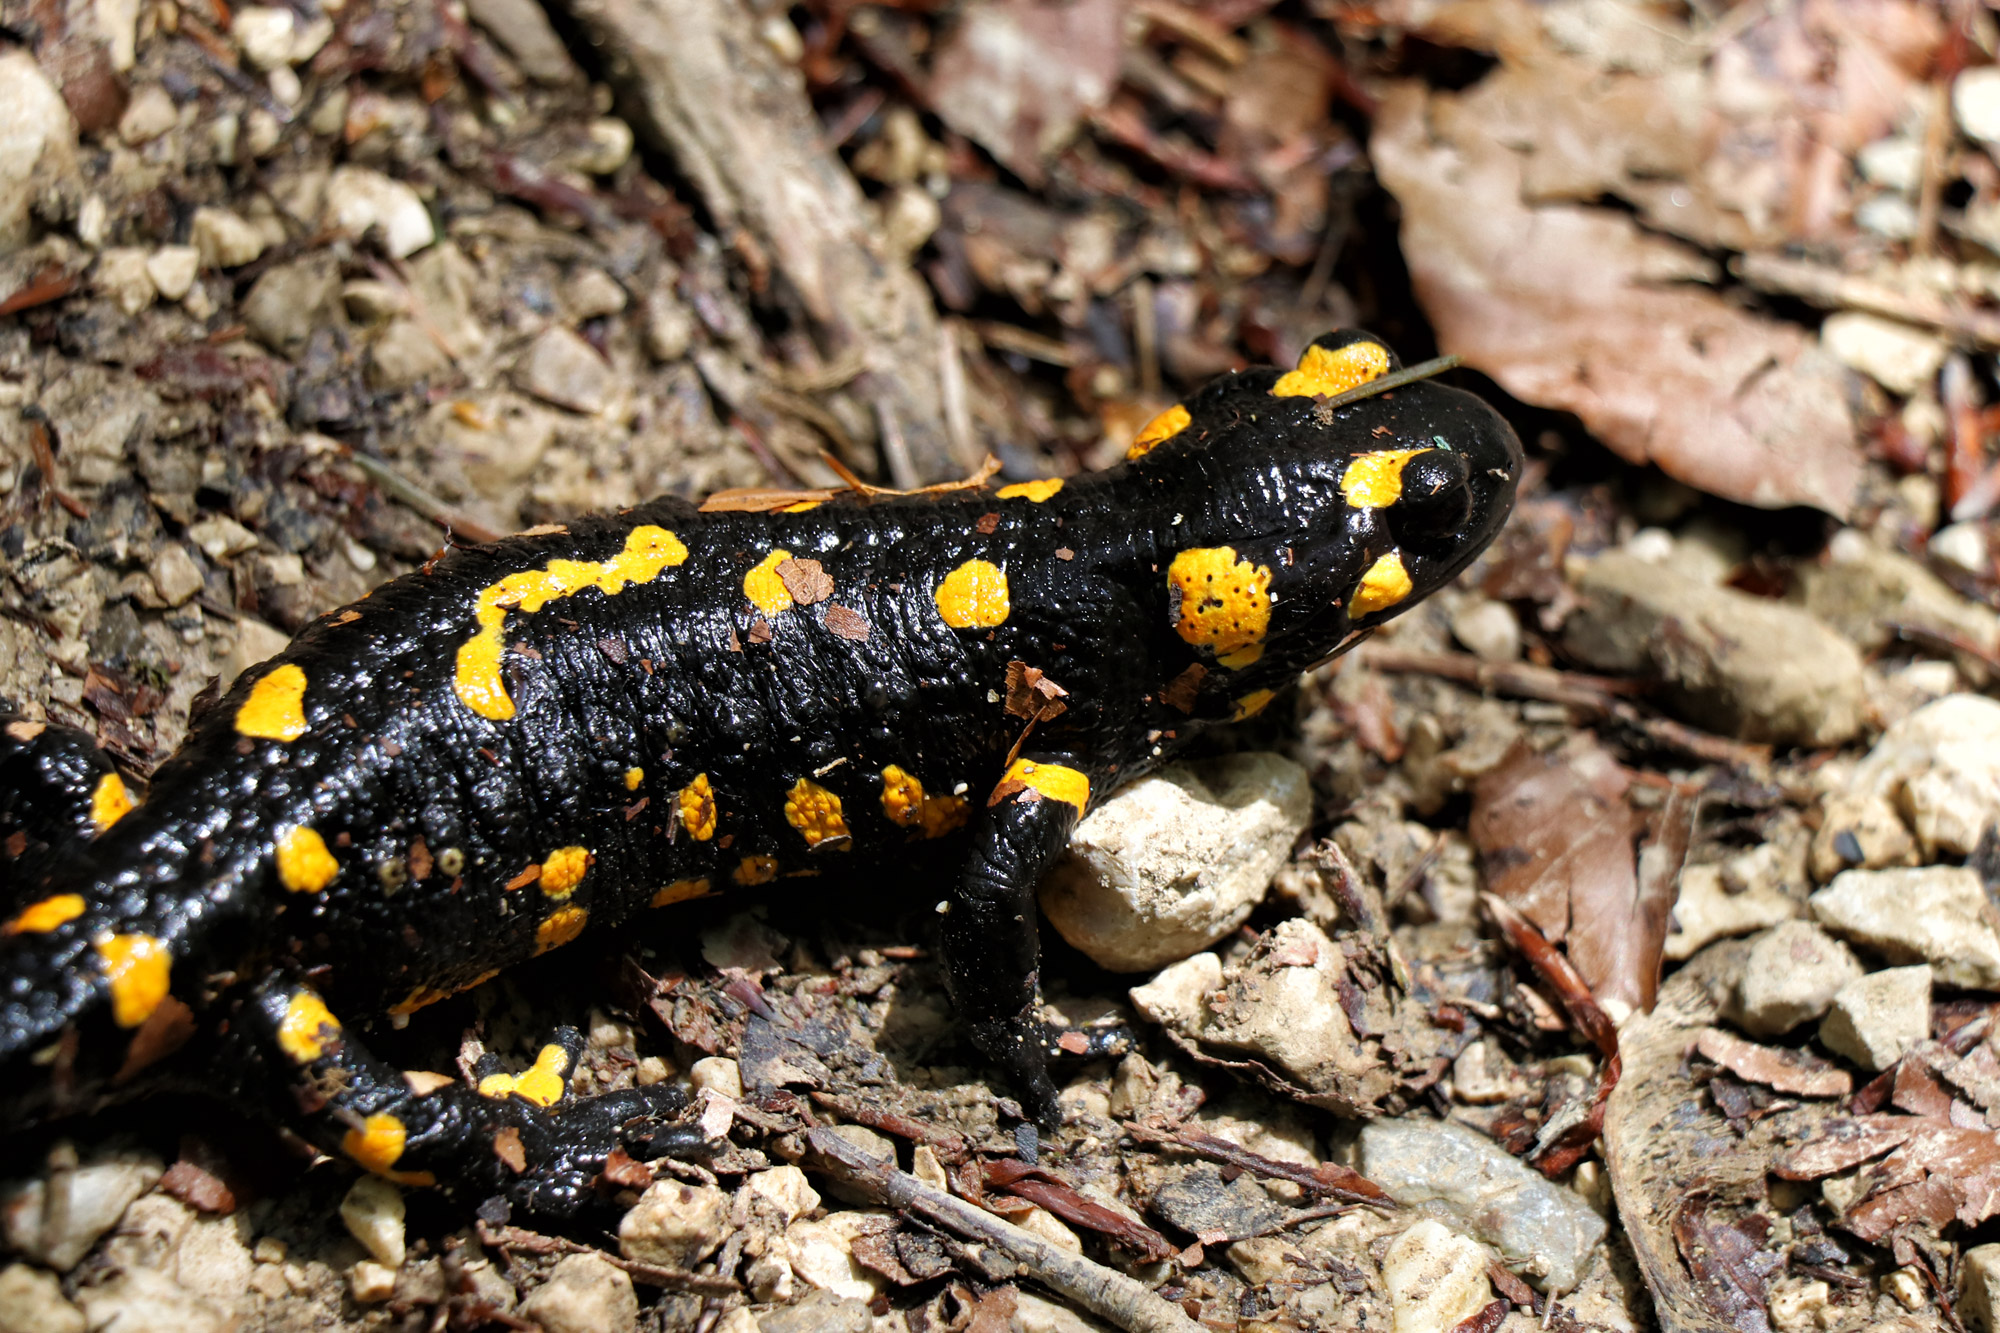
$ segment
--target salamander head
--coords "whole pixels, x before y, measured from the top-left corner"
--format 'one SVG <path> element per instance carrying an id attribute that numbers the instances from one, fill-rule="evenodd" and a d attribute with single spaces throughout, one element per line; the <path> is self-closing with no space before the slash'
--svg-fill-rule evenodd
<path id="1" fill-rule="evenodd" d="M 1259 369 L 1223 376 L 1146 428 L 1133 447 L 1134 475 L 1157 473 L 1167 496 L 1202 498 L 1198 505 L 1177 507 L 1174 525 L 1159 536 L 1158 549 L 1168 558 L 1169 614 L 1178 635 L 1228 670 L 1294 670 L 1337 649 L 1352 634 L 1394 617 L 1453 579 L 1497 534 L 1511 509 L 1524 458 L 1518 439 L 1503 419 L 1478 397 L 1427 379 L 1342 403 L 1339 396 L 1402 369 L 1393 352 L 1371 334 L 1346 330 L 1316 338 L 1293 370 Z"/>

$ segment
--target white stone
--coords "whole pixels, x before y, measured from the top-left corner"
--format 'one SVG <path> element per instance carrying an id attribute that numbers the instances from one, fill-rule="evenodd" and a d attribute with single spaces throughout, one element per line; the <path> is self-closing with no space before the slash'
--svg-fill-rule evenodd
<path id="1" fill-rule="evenodd" d="M 605 360 L 588 342 L 566 327 L 558 325 L 546 329 L 523 354 L 518 371 L 521 387 L 547 402 L 590 416 L 604 411 L 617 389 L 617 376 Z"/>
<path id="2" fill-rule="evenodd" d="M 1959 1286 L 1960 1294 L 1959 1314 L 1979 1333 L 2000 1333 L 2000 1243 L 1987 1243 L 1964 1250 L 1962 1258 Z"/>
<path id="3" fill-rule="evenodd" d="M 38 201 L 72 181 L 76 172 L 76 126 L 63 99 L 28 51 L 17 49 L 0 52 L 0 125 L 6 128 L 0 135 L 0 254 L 5 254 L 29 239 L 32 210 Z"/>
<path id="4" fill-rule="evenodd" d="M 147 259 L 147 271 L 160 295 L 168 300 L 177 301 L 186 296 L 193 285 L 200 268 L 201 256 L 193 246 L 169 245 L 156 249 Z"/>
<path id="5" fill-rule="evenodd" d="M 2000 702 L 1970 693 L 1952 695 L 1923 706 L 1889 728 L 1839 792 L 1827 798 L 1822 825 L 1813 843 L 1813 874 L 1824 879 L 1847 862 L 1840 852 L 1841 834 L 1851 832 L 1865 854 L 1861 865 L 1917 864 L 1972 854 L 1986 828 L 2000 820 Z"/>
<path id="6" fill-rule="evenodd" d="M 364 1175 L 348 1190 L 339 1207 L 340 1217 L 347 1230 L 378 1262 L 391 1269 L 400 1268 L 405 1258 L 405 1206 L 400 1189 L 392 1183 L 375 1176 Z"/>
<path id="7" fill-rule="evenodd" d="M 1957 76 L 1952 89 L 1952 104 L 1954 116 L 1961 130 L 1971 138 L 1987 144 L 2000 144 L 2000 67 L 1982 66 L 1963 71 Z"/>
<path id="8" fill-rule="evenodd" d="M 713 1252 L 721 1242 L 728 1224 L 730 1196 L 711 1186 L 689 1186 L 672 1180 L 660 1180 L 651 1185 L 621 1221 L 619 1229 L 620 1250 L 626 1258 L 676 1269 L 689 1269 Z"/>
<path id="9" fill-rule="evenodd" d="M 1672 961 L 1684 961 L 1714 940 L 1747 934 L 1778 924 L 1799 915 L 1800 904 L 1774 885 L 1759 885 L 1740 893 L 1731 893 L 1724 881 L 1723 867 L 1715 865 L 1687 866 L 1682 872 L 1672 916 L 1672 927 L 1665 944 L 1665 956 Z"/>
<path id="10" fill-rule="evenodd" d="M 1735 1019 L 1744 1030 L 1756 1036 L 1779 1036 L 1806 1022 L 1821 1018 L 1843 987 L 1863 977 L 1863 967 L 1846 946 L 1809 922 L 1794 920 L 1782 923 L 1752 945 L 1739 984 Z"/>
<path id="11" fill-rule="evenodd" d="M 349 1271 L 350 1291 L 358 1304 L 374 1304 L 388 1300 L 395 1290 L 397 1275 L 395 1269 L 372 1260 L 361 1260 L 352 1265 Z"/>
<path id="12" fill-rule="evenodd" d="M 436 237 L 433 221 L 418 194 L 409 186 L 368 168 L 344 165 L 335 170 L 326 184 L 326 215 L 329 222 L 356 237 L 379 225 L 384 248 L 393 258 L 403 258 L 431 244 Z"/>
<path id="13" fill-rule="evenodd" d="M 573 273 L 564 285 L 563 302 L 572 318 L 579 321 L 619 313 L 625 309 L 628 299 L 624 287 L 600 268 L 585 266 Z"/>
<path id="14" fill-rule="evenodd" d="M 14 1182 L 0 1189 L 0 1237 L 13 1251 L 59 1272 L 68 1272 L 120 1219 L 128 1207 L 155 1184 L 163 1170 L 159 1160 L 141 1152 L 121 1152 L 89 1163 L 58 1178 L 67 1181 L 66 1207 L 51 1210 L 46 1181 L 40 1178 Z M 52 1210 L 60 1221 L 51 1227 L 49 1215 Z"/>
<path id="15" fill-rule="evenodd" d="M 190 227 L 190 240 L 197 250 L 205 267 L 232 268 L 248 264 L 260 256 L 268 246 L 263 232 L 229 209 L 211 206 L 196 208 Z"/>
<path id="16" fill-rule="evenodd" d="M 118 247 L 104 250 L 98 256 L 93 275 L 94 284 L 99 292 L 114 301 L 127 316 L 136 316 L 152 305 L 157 297 L 158 291 L 148 271 L 149 253 L 138 247 Z"/>
<path id="17" fill-rule="evenodd" d="M 2000 935 L 1989 920 L 1990 909 L 1978 874 L 1967 866 L 1932 867 L 1845 871 L 1808 901 L 1813 916 L 1833 932 L 1896 963 L 1929 962 L 1939 979 L 1953 985 L 1986 990 L 2000 988 Z"/>
<path id="18" fill-rule="evenodd" d="M 1768 1307 L 1772 1323 L 1782 1333 L 1807 1333 L 1820 1327 L 1822 1312 L 1831 1313 L 1831 1292 L 1828 1284 L 1820 1280 L 1803 1281 L 1796 1278 L 1782 1277 L 1772 1284 Z"/>
<path id="19" fill-rule="evenodd" d="M 872 1300 L 886 1281 L 861 1267 L 852 1255 L 850 1239 L 826 1222 L 800 1220 L 787 1227 L 784 1234 L 788 1261 L 795 1275 L 811 1286 L 847 1299 Z"/>
<path id="20" fill-rule="evenodd" d="M 1825 1047 L 1871 1070 L 1880 1071 L 1895 1063 L 1907 1050 L 1929 1037 L 1932 968 L 1921 965 L 1880 970 L 1846 984 L 1833 998 L 1832 1005 L 1818 1032 Z"/>
<path id="21" fill-rule="evenodd" d="M 136 66 L 137 28 L 141 6 L 138 0 L 95 0 L 92 9 L 99 35 L 103 41 L 111 67 L 120 73 L 128 73 Z"/>
<path id="22" fill-rule="evenodd" d="M 226 515 L 217 514 L 205 517 L 188 526 L 187 535 L 211 560 L 219 560 L 254 549 L 257 544 L 257 537 L 241 524 Z"/>
<path id="23" fill-rule="evenodd" d="M 1923 149 L 1920 139 L 1900 136 L 1881 139 L 1862 147 L 1855 156 L 1856 165 L 1863 178 L 1872 183 L 1907 194 L 1914 193 L 1921 181 Z"/>
<path id="24" fill-rule="evenodd" d="M 251 4 L 235 10 L 231 25 L 231 34 L 247 62 L 258 71 L 266 71 L 292 62 L 296 19 L 291 10 Z"/>
<path id="25" fill-rule="evenodd" d="M 1306 771 L 1287 757 L 1266 753 L 1250 753 L 1170 767 L 1125 787 L 1091 811 L 1075 830 L 1067 853 L 1040 885 L 1040 902 L 1049 920 L 1067 941 L 1105 968 L 1116 971 L 1147 971 L 1211 945 L 1239 927 L 1255 908 L 1311 815 L 1311 793 Z"/>
<path id="26" fill-rule="evenodd" d="M 784 1165 L 751 1175 L 744 1186 L 754 1207 L 760 1206 L 778 1217 L 781 1225 L 788 1225 L 819 1207 L 822 1198 L 809 1184 L 803 1171 L 795 1166 Z"/>
<path id="27" fill-rule="evenodd" d="M 80 1289 L 77 1295 L 90 1329 L 106 1333 L 227 1333 L 237 1321 L 227 1312 L 183 1289 L 158 1270 L 135 1268 L 116 1273 L 109 1281 Z"/>
<path id="28" fill-rule="evenodd" d="M 613 117 L 603 117 L 591 122 L 586 131 L 586 144 L 571 160 L 579 170 L 592 175 L 609 175 L 617 171 L 630 158 L 634 145 L 634 132 L 624 120 Z"/>
<path id="29" fill-rule="evenodd" d="M 1929 553 L 1937 559 L 1982 579 L 1990 576 L 1992 571 L 1990 550 L 1983 526 L 1972 522 L 1950 524 L 1934 533 L 1928 545 Z"/>
<path id="30" fill-rule="evenodd" d="M 1482 1246 L 1435 1221 L 1423 1220 L 1406 1230 L 1390 1246 L 1381 1266 L 1392 1304 L 1394 1333 L 1447 1333 L 1463 1320 L 1481 1311 L 1494 1299 L 1487 1271 L 1488 1256 Z"/>
<path id="31" fill-rule="evenodd" d="M 1464 600 L 1452 613 L 1450 623 L 1452 634 L 1465 648 L 1483 661 L 1502 663 L 1518 660 L 1522 649 L 1522 634 L 1518 619 L 1511 608 L 1490 598 L 1475 597 Z"/>
<path id="32" fill-rule="evenodd" d="M 1865 199 L 1854 209 L 1853 218 L 1855 225 L 1863 232 L 1893 240 L 1908 240 L 1917 234 L 1919 219 L 1915 206 L 1900 193 L 1880 193 Z"/>
<path id="33" fill-rule="evenodd" d="M 632 1333 L 637 1324 L 638 1301 L 629 1275 L 596 1253 L 567 1255 L 556 1264 L 548 1281 L 529 1294 L 520 1304 L 519 1314 L 541 1326 L 545 1333 Z"/>
<path id="34" fill-rule="evenodd" d="M 1945 340 L 1910 326 L 1860 311 L 1841 311 L 1829 317 L 1821 327 L 1821 344 L 1834 358 L 1900 396 L 1912 396 L 1927 387 L 1935 377 L 1949 349 Z"/>
<path id="35" fill-rule="evenodd" d="M 179 109 L 165 89 L 155 83 L 145 83 L 134 89 L 118 124 L 118 137 L 128 145 L 136 147 L 161 137 L 179 124 Z"/>
<path id="36" fill-rule="evenodd" d="M 711 1056 L 696 1060 L 690 1069 L 690 1080 L 696 1092 L 711 1091 L 739 1101 L 744 1096 L 740 1068 L 737 1061 L 727 1057 Z"/>
<path id="37" fill-rule="evenodd" d="M 0 1270 L 0 1333 L 85 1333 L 86 1323 L 82 1312 L 63 1297 L 59 1282 L 53 1274 L 21 1263 L 13 1263 Z"/>

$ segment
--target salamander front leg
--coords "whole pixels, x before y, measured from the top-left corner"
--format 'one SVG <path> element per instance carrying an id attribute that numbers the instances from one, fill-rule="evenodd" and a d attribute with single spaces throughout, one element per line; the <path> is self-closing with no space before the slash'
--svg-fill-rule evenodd
<path id="1" fill-rule="evenodd" d="M 965 877 L 947 907 L 942 935 L 952 995 L 977 1047 L 1005 1071 L 1030 1114 L 1043 1126 L 1053 1130 L 1062 1120 L 1056 1090 L 1046 1070 L 1045 1033 L 1039 1014 L 1039 945 L 1034 891 L 1043 872 L 1065 846 L 1089 799 L 1090 780 L 1084 771 L 1053 758 L 1023 758 L 1012 764 L 994 790 L 976 828 Z"/>
<path id="2" fill-rule="evenodd" d="M 516 1074 L 487 1073 L 475 1090 L 446 1075 L 397 1070 L 373 1056 L 334 1016 L 316 991 L 295 979 L 275 977 L 257 986 L 242 1009 L 239 1031 L 255 1047 L 255 1055 L 278 1066 L 294 1103 L 279 1109 L 300 1115 L 305 1135 L 319 1147 L 402 1185 L 433 1185 L 476 1200 L 497 1196 L 537 1214 L 572 1216 L 594 1198 L 596 1181 L 612 1151 L 624 1147 L 640 1158 L 686 1146 L 665 1122 L 685 1106 L 684 1094 L 670 1086 L 570 1098 L 567 1080 L 584 1041 L 569 1029 L 542 1047 L 533 1066 Z"/>

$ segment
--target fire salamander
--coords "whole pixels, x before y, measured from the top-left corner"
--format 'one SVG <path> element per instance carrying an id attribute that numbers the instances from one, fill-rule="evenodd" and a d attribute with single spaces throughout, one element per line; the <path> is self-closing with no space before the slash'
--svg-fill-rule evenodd
<path id="1" fill-rule="evenodd" d="M 415 1010 L 581 937 L 634 924 L 651 909 L 793 877 L 892 872 L 913 843 L 943 839 L 964 869 L 942 894 L 944 956 L 960 1018 L 1041 1122 L 1059 1117 L 1039 1016 L 1034 886 L 1091 802 L 1161 762 L 1205 728 L 1257 713 L 1301 673 L 1448 582 L 1492 539 L 1510 509 L 1521 464 L 1520 444 L 1498 415 L 1473 395 L 1406 375 L 1381 341 L 1349 331 L 1318 339 L 1294 369 L 1228 374 L 1147 425 L 1120 466 L 1098 475 L 891 492 L 725 493 L 700 507 L 673 497 L 455 552 L 319 619 L 199 718 L 138 805 L 87 736 L 13 716 L 0 722 L 0 1133 L 100 1106 L 176 1066 L 234 1096 L 258 1090 L 315 1145 L 392 1180 L 562 1215 L 582 1207 L 613 1148 L 669 1140 L 680 1094 L 651 1089 L 571 1097 L 566 1078 L 581 1043 L 566 1031 L 525 1072 L 465 1081 L 395 1068 L 370 1053 L 357 1025 Z"/>

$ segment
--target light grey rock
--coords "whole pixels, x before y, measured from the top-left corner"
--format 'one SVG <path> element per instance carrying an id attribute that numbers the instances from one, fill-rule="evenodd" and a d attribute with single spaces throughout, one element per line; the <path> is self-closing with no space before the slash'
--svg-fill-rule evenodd
<path id="1" fill-rule="evenodd" d="M 429 329 L 414 318 L 394 318 L 371 343 L 369 349 L 370 381 L 381 388 L 407 388 L 449 369 L 451 362 Z"/>
<path id="2" fill-rule="evenodd" d="M 1935 377 L 1949 348 L 1943 339 L 1910 326 L 1865 312 L 1843 311 L 1829 316 L 1821 327 L 1821 344 L 1835 359 L 1905 398 L 1924 390 Z"/>
<path id="3" fill-rule="evenodd" d="M 144 249 L 136 247 L 113 247 L 99 253 L 93 274 L 93 283 L 97 290 L 114 301 L 126 315 L 135 316 L 151 306 L 158 296 L 158 291 L 147 269 L 148 254 Z"/>
<path id="4" fill-rule="evenodd" d="M 566 327 L 552 326 L 535 339 L 523 357 L 518 371 L 520 386 L 546 402 L 592 416 L 606 409 L 617 390 L 616 374 L 595 349 Z"/>
<path id="5" fill-rule="evenodd" d="M 1450 628 L 1453 635 L 1465 648 L 1483 661 L 1496 662 L 1512 662 L 1519 658 L 1522 646 L 1522 635 L 1518 618 L 1510 607 L 1486 597 L 1475 597 L 1464 600 L 1450 616 Z"/>
<path id="6" fill-rule="evenodd" d="M 203 574 L 194 559 L 178 541 L 169 540 L 161 544 L 149 565 L 148 572 L 161 598 L 168 607 L 180 607 L 204 587 Z"/>
<path id="7" fill-rule="evenodd" d="M 86 1325 L 84 1315 L 62 1295 L 60 1283 L 53 1274 L 21 1263 L 13 1263 L 0 1270 L 0 1333 L 85 1333 Z"/>
<path id="8" fill-rule="evenodd" d="M 886 1280 L 862 1267 L 853 1256 L 852 1247 L 855 1232 L 852 1228 L 836 1224 L 835 1219 L 846 1215 L 836 1214 L 823 1221 L 805 1220 L 794 1221 L 784 1232 L 785 1256 L 795 1276 L 810 1286 L 842 1298 L 869 1301 L 881 1290 Z"/>
<path id="9" fill-rule="evenodd" d="M 1824 880 L 1851 863 L 1857 850 L 1863 867 L 1924 864 L 1947 856 L 1969 856 L 1988 827 L 2000 820 L 2000 702 L 1968 693 L 1952 695 L 1923 706 L 1888 729 L 1840 790 L 1825 799 L 1821 827 L 1812 846 L 1812 872 Z"/>
<path id="10" fill-rule="evenodd" d="M 232 14 L 230 33 L 247 62 L 256 70 L 267 71 L 292 62 L 296 25 L 296 20 L 292 10 L 246 4 Z"/>
<path id="11" fill-rule="evenodd" d="M 392 1270 L 401 1266 L 405 1256 L 405 1205 L 401 1192 L 396 1185 L 379 1177 L 364 1175 L 357 1180 L 344 1197 L 339 1207 L 340 1217 L 348 1232 L 381 1264 Z"/>
<path id="12" fill-rule="evenodd" d="M 1428 1218 L 1405 1231 L 1391 1243 L 1382 1263 L 1382 1277 L 1390 1295 L 1394 1333 L 1448 1333 L 1460 1322 L 1476 1314 L 1494 1299 L 1487 1272 L 1488 1256 L 1479 1244 Z"/>
<path id="13" fill-rule="evenodd" d="M 865 1300 L 844 1298 L 829 1292 L 816 1291 L 794 1304 L 781 1306 L 756 1317 L 755 1326 L 761 1333 L 870 1333 L 874 1322 Z"/>
<path id="14" fill-rule="evenodd" d="M 212 560 L 218 561 L 255 549 L 257 542 L 256 535 L 232 518 L 225 515 L 209 515 L 188 526 L 188 536 Z"/>
<path id="15" fill-rule="evenodd" d="M 1960 595 L 1918 561 L 1884 547 L 1859 531 L 1849 529 L 1838 532 L 1828 545 L 1825 562 L 1799 561 L 1790 599 L 1868 652 L 1883 648 L 1896 637 L 1898 624 L 1914 625 L 1991 650 L 2000 647 L 2000 615 Z"/>
<path id="16" fill-rule="evenodd" d="M 1388 1094 L 1391 1080 L 1376 1049 L 1356 1036 L 1345 1015 L 1338 987 L 1347 967 L 1342 947 L 1307 919 L 1291 917 L 1266 934 L 1247 958 L 1225 971 L 1216 954 L 1205 952 L 1162 970 L 1152 981 L 1129 992 L 1142 1015 L 1194 1041 L 1254 1056 L 1300 1085 L 1302 1101 L 1351 1114 L 1367 1114 Z"/>
<path id="17" fill-rule="evenodd" d="M 130 1205 L 153 1186 L 163 1171 L 159 1161 L 147 1153 L 130 1151 L 111 1154 L 71 1171 L 55 1174 L 55 1187 L 67 1193 L 57 1206 L 51 1208 L 50 1181 L 43 1178 L 14 1182 L 0 1189 L 0 1236 L 12 1251 L 62 1273 L 71 1269 L 107 1231 L 114 1227 Z"/>
<path id="18" fill-rule="evenodd" d="M 203 266 L 211 268 L 234 268 L 250 263 L 262 255 L 267 246 L 266 235 L 232 210 L 213 206 L 204 206 L 196 209 L 190 225 L 189 238 L 199 255 Z"/>
<path id="19" fill-rule="evenodd" d="M 1722 867 L 1714 865 L 1687 866 L 1681 873 L 1673 915 L 1673 927 L 1665 942 L 1665 957 L 1681 962 L 1718 939 L 1747 934 L 1776 925 L 1798 915 L 1802 905 L 1775 885 L 1758 885 L 1741 892 L 1730 892 Z"/>
<path id="20" fill-rule="evenodd" d="M 1958 1312 L 1977 1333 L 2000 1333 L 2000 1243 L 1988 1243 L 1967 1249 L 1963 1252 L 1959 1284 L 1960 1298 Z"/>
<path id="21" fill-rule="evenodd" d="M 192 246 L 170 245 L 157 248 L 146 260 L 147 272 L 159 294 L 167 300 L 177 301 L 187 296 L 199 272 L 201 260 L 199 252 Z"/>
<path id="22" fill-rule="evenodd" d="M 619 1224 L 620 1249 L 626 1258 L 686 1270 L 712 1253 L 721 1242 L 728 1223 L 730 1196 L 710 1186 L 689 1186 L 673 1180 L 660 1180 L 651 1185 Z"/>
<path id="23" fill-rule="evenodd" d="M 1104 968 L 1116 971 L 1147 971 L 1203 949 L 1235 930 L 1251 914 L 1310 818 L 1311 796 L 1307 772 L 1292 760 L 1270 753 L 1249 753 L 1170 767 L 1123 788 L 1091 811 L 1077 827 L 1067 853 L 1043 881 L 1039 896 L 1044 913 L 1066 940 Z"/>
<path id="24" fill-rule="evenodd" d="M 134 88 L 118 123 L 118 136 L 125 144 L 136 147 L 155 140 L 176 127 L 179 120 L 179 111 L 172 98 L 159 84 L 148 82 Z"/>
<path id="25" fill-rule="evenodd" d="M 542 7 L 533 0 L 469 0 L 467 10 L 472 19 L 492 36 L 530 79 L 547 86 L 558 85 L 578 77 L 578 71 L 561 40 L 554 31 Z"/>
<path id="26" fill-rule="evenodd" d="M 519 1314 L 539 1324 L 546 1333 L 632 1333 L 637 1325 L 638 1301 L 628 1274 L 595 1253 L 567 1255 L 556 1264 L 548 1281 L 529 1294 L 520 1304 Z"/>
<path id="27" fill-rule="evenodd" d="M 339 295 L 341 281 L 337 262 L 331 253 L 321 253 L 270 268 L 253 283 L 239 309 L 249 332 L 271 349 L 291 356 L 303 348 L 315 330 L 327 324 Z"/>
<path id="28" fill-rule="evenodd" d="M 2000 989 L 2000 940 L 1978 873 L 1963 866 L 1931 866 L 1922 868 L 1846 871 L 1809 899 L 1811 914 L 1830 931 L 1897 964 L 1929 962 L 1940 981 L 1975 989 Z"/>
<path id="29" fill-rule="evenodd" d="M 1583 603 L 1565 626 L 1564 646 L 1579 659 L 1601 670 L 1658 677 L 1667 685 L 1667 702 L 1689 720 L 1737 739 L 1818 746 L 1842 743 L 1856 734 L 1863 722 L 1866 692 L 1860 655 L 1846 640 L 1799 609 L 1697 581 L 1614 550 L 1595 559 L 1577 581 Z"/>
<path id="30" fill-rule="evenodd" d="M 1951 101 L 1954 117 L 1960 129 L 1971 138 L 1987 144 L 2000 144 L 2000 68 L 1985 66 L 1964 70 L 1953 82 Z"/>
<path id="31" fill-rule="evenodd" d="M 1991 553 L 1984 527 L 1979 523 L 1963 522 L 1946 525 L 1933 534 L 1927 549 L 1932 556 L 1978 578 L 1987 578 L 1991 572 Z"/>
<path id="32" fill-rule="evenodd" d="M 1808 921 L 1793 920 L 1782 923 L 1752 944 L 1738 988 L 1733 1017 L 1744 1030 L 1756 1036 L 1777 1036 L 1825 1015 L 1837 992 L 1864 975 L 1864 969 L 1848 947 Z"/>
<path id="33" fill-rule="evenodd" d="M 1932 970 L 1928 965 L 1884 969 L 1849 982 L 1834 996 L 1831 1007 L 1819 1030 L 1820 1041 L 1830 1049 L 1870 1070 L 1885 1070 L 1913 1046 L 1929 1037 Z"/>
<path id="34" fill-rule="evenodd" d="M 34 207 L 75 186 L 77 129 L 62 97 L 27 50 L 15 49 L 0 53 L 0 176 L 0 254 L 7 253 L 29 240 Z"/>
<path id="35" fill-rule="evenodd" d="M 103 1284 L 82 1288 L 77 1295 L 90 1329 L 119 1333 L 226 1333 L 236 1325 L 232 1315 L 186 1290 L 155 1269 L 135 1268 L 118 1272 Z"/>
<path id="36" fill-rule="evenodd" d="M 325 187 L 325 214 L 327 222 L 357 237 L 379 226 L 384 249 L 394 258 L 404 258 L 421 250 L 436 240 L 435 226 L 419 195 L 409 186 L 368 168 L 344 165 L 334 170 Z"/>
<path id="37" fill-rule="evenodd" d="M 1573 1289 L 1607 1230 L 1607 1222 L 1574 1193 L 1546 1179 L 1477 1131 L 1455 1123 L 1383 1118 L 1366 1124 L 1360 1135 L 1358 1169 L 1402 1205 L 1441 1217 L 1500 1252 L 1510 1267 L 1557 1294 Z"/>

